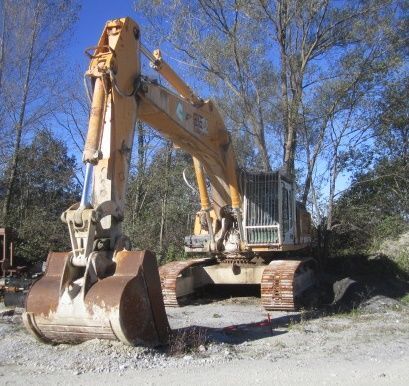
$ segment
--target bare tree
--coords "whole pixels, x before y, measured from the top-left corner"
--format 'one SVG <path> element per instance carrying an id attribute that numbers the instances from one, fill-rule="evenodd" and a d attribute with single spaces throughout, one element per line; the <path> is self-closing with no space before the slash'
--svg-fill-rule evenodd
<path id="1" fill-rule="evenodd" d="M 220 106 L 223 110 L 231 130 L 251 134 L 253 142 L 258 151 L 261 169 L 267 171 L 271 170 L 269 149 L 267 143 L 267 131 L 272 131 L 270 116 L 274 107 L 274 81 L 275 75 L 271 62 L 265 59 L 262 45 L 257 42 L 257 38 L 262 36 L 262 31 L 258 26 L 245 16 L 245 4 L 237 0 L 227 1 L 172 1 L 165 4 L 141 0 L 134 3 L 136 10 L 142 12 L 152 22 L 152 28 L 145 35 L 157 36 L 157 40 L 171 45 L 177 54 L 176 63 L 185 64 L 184 71 L 189 68 L 198 80 L 210 85 L 212 97 L 221 101 Z M 173 14 L 169 28 L 159 20 L 170 12 Z"/>
<path id="2" fill-rule="evenodd" d="M 358 43 L 357 35 L 354 30 L 359 23 L 367 23 L 376 16 L 388 1 L 375 1 L 370 4 L 364 2 L 344 3 L 341 8 L 335 1 L 325 0 L 279 0 L 275 1 L 257 0 L 254 5 L 259 7 L 251 9 L 252 15 L 271 24 L 270 28 L 272 40 L 278 44 L 280 60 L 280 77 L 282 124 L 284 136 L 284 150 L 283 159 L 285 172 L 290 175 L 294 175 L 295 159 L 297 144 L 297 136 L 301 131 L 302 121 L 302 108 L 308 95 L 317 84 L 326 80 L 330 76 L 322 66 L 317 65 L 319 60 L 334 57 L 342 58 L 340 48 L 346 51 L 349 46 Z M 329 112 L 324 112 L 327 116 L 334 107 L 331 107 Z M 310 175 L 306 181 L 310 183 Z"/>
<path id="3" fill-rule="evenodd" d="M 10 174 L 6 190 L 3 208 L 3 219 L 5 223 L 7 223 L 11 197 L 11 191 L 14 183 L 16 172 L 19 152 L 21 144 L 21 139 L 27 104 L 27 100 L 29 89 L 29 85 L 32 75 L 32 68 L 34 51 L 34 47 L 39 31 L 40 4 L 38 2 L 34 9 L 34 15 L 32 25 L 28 52 L 26 64 L 26 71 L 23 85 L 23 91 L 22 98 L 18 114 L 18 120 L 15 126 L 16 135 L 14 144 L 14 148 L 11 163 Z"/>
<path id="4" fill-rule="evenodd" d="M 332 76 L 338 76 L 319 63 L 325 60 L 336 68 L 337 62 L 343 57 L 342 51 L 366 38 L 362 27 L 356 27 L 361 24 L 368 25 L 377 21 L 377 17 L 390 0 L 378 0 L 370 3 L 362 1 L 341 4 L 328 0 L 274 0 L 253 0 L 248 2 L 212 0 L 156 2 L 138 0 L 135 8 L 147 15 L 152 25 L 149 35 L 153 32 L 162 36 L 162 41 L 169 42 L 179 55 L 176 59 L 193 68 L 196 76 L 199 68 L 204 74 L 203 79 L 210 84 L 211 92 L 218 97 L 231 127 L 239 126 L 242 132 L 250 131 L 259 151 L 262 169 L 270 171 L 270 158 L 277 159 L 277 154 L 269 154 L 268 136 L 275 133 L 277 128 L 281 129 L 283 145 L 282 155 L 285 173 L 294 175 L 298 135 L 303 131 L 303 106 L 307 105 L 315 88 Z M 173 16 L 171 23 L 161 23 L 169 9 Z M 310 184 L 311 176 L 307 176 L 306 183 Z M 323 115 L 330 116 L 330 111 L 324 111 Z M 309 188 L 304 192 L 308 196 Z"/>
<path id="5" fill-rule="evenodd" d="M 0 48 L 0 94 L 2 87 L 3 71 L 5 52 L 5 43 L 6 29 L 7 13 L 6 2 L 4 1 L 3 0 L 1 14 L 2 19 L 1 26 Z"/>
<path id="6" fill-rule="evenodd" d="M 18 2 L 5 1 L 10 21 L 7 25 L 7 38 L 3 43 L 2 48 L 6 53 L 13 48 L 13 55 L 8 56 L 9 60 L 3 63 L 3 88 L 2 99 L 7 115 L 6 122 L 13 130 L 9 131 L 14 138 L 10 158 L 9 171 L 3 204 L 3 220 L 7 225 L 12 190 L 19 162 L 20 150 L 25 129 L 37 126 L 56 109 L 58 105 L 54 100 L 52 91 L 62 85 L 64 67 L 60 55 L 68 31 L 72 28 L 78 9 L 75 1 L 22 0 Z"/>

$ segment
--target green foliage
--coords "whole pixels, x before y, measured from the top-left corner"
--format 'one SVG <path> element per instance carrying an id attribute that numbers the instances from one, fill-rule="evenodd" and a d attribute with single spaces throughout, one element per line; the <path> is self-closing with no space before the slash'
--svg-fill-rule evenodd
<path id="1" fill-rule="evenodd" d="M 130 237 L 133 247 L 152 250 L 157 253 L 160 264 L 184 258 L 184 237 L 193 232 L 193 220 L 196 212 L 199 208 L 198 201 L 198 195 L 192 192 L 183 180 L 183 169 L 189 171 L 192 166 L 192 161 L 190 156 L 180 151 L 176 151 L 167 145 L 157 151 L 152 160 L 143 170 L 130 176 L 126 214 L 124 224 L 125 233 Z M 195 185 L 194 173 L 188 173 L 190 184 Z"/>
<path id="2" fill-rule="evenodd" d="M 405 305 L 409 305 L 409 294 L 407 294 L 400 299 L 402 303 L 407 304 Z"/>
<path id="3" fill-rule="evenodd" d="M 383 240 L 388 239 L 396 240 L 403 232 L 409 228 L 408 224 L 399 216 L 395 215 L 396 216 L 390 216 L 380 219 L 379 222 L 375 226 L 372 235 L 373 239 L 372 244 L 373 249 L 377 249 L 381 244 Z"/>
<path id="4" fill-rule="evenodd" d="M 337 202 L 335 209 L 335 217 L 339 225 L 333 241 L 333 248 L 337 251 L 354 250 L 362 253 L 379 251 L 386 239 L 393 243 L 401 234 L 409 229 L 409 123 L 407 116 L 409 95 L 408 91 L 409 79 L 406 75 L 398 81 L 390 82 L 384 91 L 381 99 L 377 104 L 378 109 L 374 123 L 374 132 L 377 149 L 371 154 L 360 154 L 356 157 L 350 159 L 351 166 L 357 161 L 353 183 Z M 399 267 L 405 271 L 409 272 L 407 251 L 396 249 L 392 257 Z"/>
<path id="5" fill-rule="evenodd" d="M 394 158 L 399 157 L 406 164 L 409 160 L 409 121 L 408 117 L 409 105 L 409 76 L 406 76 L 389 85 L 385 91 L 379 104 L 379 110 L 378 123 L 376 127 L 377 145 L 385 152 L 387 156 Z"/>
<path id="6" fill-rule="evenodd" d="M 402 233 L 409 228 L 408 220 L 409 216 L 409 182 L 407 177 L 409 170 L 407 165 L 403 165 L 400 161 L 389 161 L 384 159 L 378 163 L 374 170 L 356 176 L 354 183 L 342 196 L 337 202 L 334 212 L 335 221 L 333 243 L 332 248 L 338 253 L 354 251 L 361 253 L 369 252 L 377 249 L 385 239 L 398 237 Z"/>
<path id="7" fill-rule="evenodd" d="M 402 249 L 401 249 L 397 256 L 394 259 L 395 262 L 402 271 L 405 272 L 409 273 L 409 248 L 407 247 Z"/>
<path id="8" fill-rule="evenodd" d="M 15 182 L 12 191 L 12 198 L 10 210 L 10 226 L 17 230 L 18 238 L 15 245 L 15 250 L 17 257 L 24 261 L 37 261 L 44 260 L 50 250 L 67 250 L 70 244 L 66 227 L 60 220 L 60 214 L 78 199 L 80 189 L 74 179 L 75 175 L 75 160 L 67 155 L 67 149 L 65 145 L 45 131 L 38 133 L 31 144 L 21 148 L 19 155 L 20 160 Z M 2 179 L 1 184 L 5 183 L 8 171 Z"/>
<path id="9" fill-rule="evenodd" d="M 160 256 L 160 258 L 161 264 L 165 264 L 169 262 L 181 260 L 184 260 L 186 257 L 183 247 L 179 247 L 175 244 L 171 243 L 172 244 L 169 244 L 165 251 L 164 256 Z"/>

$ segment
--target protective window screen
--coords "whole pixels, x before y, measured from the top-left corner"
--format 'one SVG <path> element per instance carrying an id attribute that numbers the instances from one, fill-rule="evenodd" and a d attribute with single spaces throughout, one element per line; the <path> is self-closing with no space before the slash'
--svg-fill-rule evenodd
<path id="1" fill-rule="evenodd" d="M 244 181 L 245 205 L 245 222 L 244 226 L 246 233 L 248 244 L 263 244 L 278 243 L 278 173 L 259 174 L 251 173 L 246 173 L 241 177 Z"/>
<path id="2" fill-rule="evenodd" d="M 282 187 L 282 226 L 284 235 L 289 231 L 292 229 L 293 223 L 293 202 L 292 193 L 293 195 L 292 187 L 287 184 L 283 184 Z"/>

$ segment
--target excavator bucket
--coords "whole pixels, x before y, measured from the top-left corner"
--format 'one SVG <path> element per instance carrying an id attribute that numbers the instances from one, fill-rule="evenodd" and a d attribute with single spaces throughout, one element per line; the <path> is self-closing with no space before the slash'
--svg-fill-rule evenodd
<path id="1" fill-rule="evenodd" d="M 26 302 L 26 311 L 23 315 L 23 320 L 26 327 L 38 340 L 49 343 L 77 343 L 96 338 L 114 340 L 119 340 L 128 345 L 140 345 L 155 346 L 167 343 L 169 327 L 163 301 L 155 255 L 148 251 L 121 251 L 116 254 L 115 262 L 104 257 L 98 259 L 104 263 L 90 264 L 85 268 L 72 265 L 68 253 L 50 253 L 47 262 L 47 269 L 45 275 L 33 285 L 28 294 Z"/>

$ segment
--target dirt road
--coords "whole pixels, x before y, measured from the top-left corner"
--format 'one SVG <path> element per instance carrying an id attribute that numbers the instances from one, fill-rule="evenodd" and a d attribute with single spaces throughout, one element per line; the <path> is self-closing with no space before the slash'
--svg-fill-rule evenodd
<path id="1" fill-rule="evenodd" d="M 96 385 L 101 384 L 195 385 L 306 384 L 382 384 L 407 385 L 409 377 L 409 309 L 396 301 L 379 297 L 371 300 L 370 304 L 357 311 L 325 316 L 308 313 L 271 313 L 269 322 L 266 312 L 260 307 L 258 298 L 235 298 L 212 303 L 167 310 L 170 323 L 173 329 L 178 331 L 178 337 L 188 336 L 196 340 L 193 352 L 180 352 L 173 356 L 161 350 L 127 347 L 120 343 L 94 340 L 76 346 L 62 345 L 51 346 L 39 344 L 23 330 L 20 315 L 6 315 L 0 318 L 0 384 Z"/>

